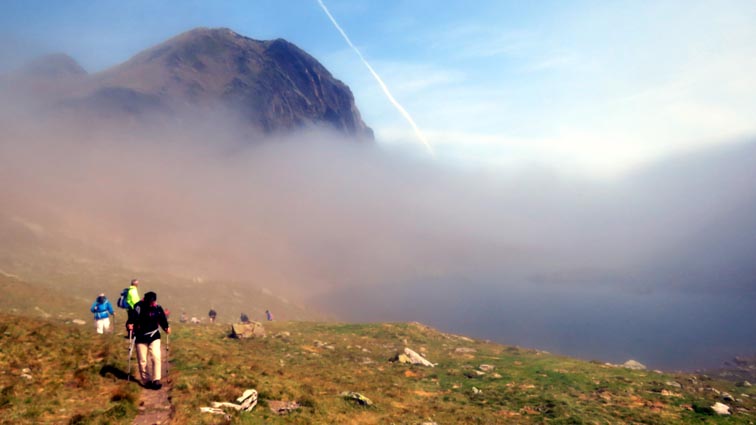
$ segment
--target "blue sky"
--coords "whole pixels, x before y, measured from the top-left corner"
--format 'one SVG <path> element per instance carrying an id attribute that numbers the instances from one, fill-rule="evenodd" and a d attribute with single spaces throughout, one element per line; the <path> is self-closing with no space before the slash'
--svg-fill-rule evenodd
<path id="1" fill-rule="evenodd" d="M 442 1 L 420 0 L 407 1 L 325 0 L 325 4 L 401 105 L 411 114 L 441 160 L 503 169 L 542 165 L 593 176 L 614 176 L 659 158 L 756 135 L 756 3 L 751 0 L 695 1 Z M 386 97 L 370 73 L 332 25 L 315 0 L 267 1 L 5 1 L 0 4 L 0 34 L 37 51 L 62 51 L 72 55 L 91 73 L 124 61 L 136 52 L 196 26 L 226 27 L 256 39 L 285 38 L 304 48 L 353 89 L 358 106 L 382 145 L 424 152 L 408 123 Z"/>

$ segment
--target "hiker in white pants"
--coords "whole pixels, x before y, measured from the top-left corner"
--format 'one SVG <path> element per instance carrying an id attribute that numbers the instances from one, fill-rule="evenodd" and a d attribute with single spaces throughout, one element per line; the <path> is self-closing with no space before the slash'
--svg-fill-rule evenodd
<path id="1" fill-rule="evenodd" d="M 158 390 L 162 387 L 161 378 L 161 359 L 160 328 L 164 329 L 167 335 L 171 332 L 164 309 L 156 303 L 157 295 L 153 292 L 146 292 L 143 300 L 138 302 L 129 313 L 127 328 L 133 331 L 136 341 L 138 362 L 141 381 L 146 388 Z"/>
<path id="2" fill-rule="evenodd" d="M 161 339 L 156 339 L 148 344 L 142 343 L 136 344 L 137 352 L 137 357 L 141 381 L 148 387 L 153 386 L 160 382 L 162 376 L 161 361 Z"/>
<path id="3" fill-rule="evenodd" d="M 99 335 L 110 331 L 110 321 L 109 316 L 111 315 L 115 316 L 115 312 L 114 312 L 111 304 L 103 292 L 99 294 L 99 295 L 92 305 L 90 309 L 94 316 L 96 331 Z"/>

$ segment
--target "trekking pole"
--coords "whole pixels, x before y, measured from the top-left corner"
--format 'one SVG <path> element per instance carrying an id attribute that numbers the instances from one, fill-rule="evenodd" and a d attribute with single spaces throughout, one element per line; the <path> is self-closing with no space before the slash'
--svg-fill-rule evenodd
<path id="1" fill-rule="evenodd" d="M 129 352 L 128 365 L 127 382 L 130 382 L 131 364 L 132 355 L 134 346 L 135 338 L 132 338 L 132 332 L 133 331 L 129 330 L 129 337 L 130 341 Z"/>
<path id="2" fill-rule="evenodd" d="M 170 352 L 170 335 L 166 333 L 166 353 L 165 368 L 166 372 L 165 373 L 166 377 L 168 376 L 169 368 L 170 362 L 169 364 Z"/>

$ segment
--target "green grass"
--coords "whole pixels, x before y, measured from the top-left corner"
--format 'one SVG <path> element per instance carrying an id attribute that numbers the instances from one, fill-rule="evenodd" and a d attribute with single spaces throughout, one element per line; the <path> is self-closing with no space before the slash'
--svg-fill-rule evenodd
<path id="1" fill-rule="evenodd" d="M 0 403 L 0 422 L 9 424 L 34 423 L 66 423 L 99 424 L 124 422 L 135 416 L 138 389 L 106 372 L 112 368 L 125 370 L 127 361 L 126 340 L 113 335 L 96 336 L 92 327 L 82 327 L 30 317 L 0 314 Z"/>
<path id="2" fill-rule="evenodd" d="M 650 371 L 633 371 L 549 354 L 539 351 L 494 344 L 441 333 L 418 324 L 334 324 L 303 322 L 266 322 L 266 338 L 239 340 L 229 339 L 227 325 L 194 325 L 174 323 L 170 344 L 171 397 L 175 409 L 174 424 L 226 424 L 224 417 L 200 413 L 199 408 L 215 401 L 233 402 L 245 389 L 256 388 L 261 401 L 252 413 L 230 412 L 231 422 L 240 424 L 313 423 L 396 424 L 431 422 L 446 424 L 546 423 L 561 424 L 752 423 L 756 421 L 753 389 L 685 374 L 662 374 Z M 75 327 L 53 319 L 43 320 L 11 315 L 0 315 L 0 420 L 4 423 L 131 423 L 136 413 L 139 386 L 119 380 L 102 369 L 126 369 L 126 341 L 120 337 L 97 337 L 89 327 Z M 706 408 L 719 399 L 706 387 L 714 387 L 743 400 L 728 405 L 745 409 L 730 417 L 711 416 Z M 405 346 L 426 354 L 428 359 L 438 364 L 434 369 L 387 362 L 390 357 Z M 288 416 L 276 416 L 268 407 L 268 400 L 297 400 L 303 407 Z M 361 406 L 340 396 L 342 391 L 356 391 L 373 400 L 374 406 Z M 481 364 L 494 365 L 494 370 L 483 375 L 475 374 Z M 31 369 L 32 381 L 20 377 L 23 368 Z M 682 389 L 665 384 L 668 380 L 681 383 Z M 456 352 L 456 348 L 473 348 L 474 352 Z"/>
<path id="3" fill-rule="evenodd" d="M 179 423 L 200 424 L 223 423 L 223 418 L 197 414 L 200 406 L 209 406 L 212 401 L 231 401 L 248 388 L 256 388 L 264 400 L 297 400 L 305 406 L 297 413 L 284 417 L 276 417 L 263 404 L 250 414 L 231 414 L 237 423 L 420 423 L 428 420 L 443 423 L 687 423 L 749 423 L 755 418 L 741 413 L 729 418 L 719 418 L 692 412 L 693 403 L 712 405 L 717 397 L 712 393 L 699 393 L 698 388 L 710 386 L 735 394 L 743 392 L 726 382 L 707 382 L 689 386 L 689 376 L 660 374 L 648 371 L 637 372 L 518 348 L 469 340 L 440 333 L 417 324 L 374 324 L 368 325 L 290 322 L 268 324 L 268 338 L 235 341 L 226 337 L 226 329 L 219 327 L 178 327 L 172 341 L 176 385 L 173 394 Z M 389 363 L 387 359 L 406 346 L 426 352 L 429 359 L 439 364 L 435 369 Z M 340 397 L 341 391 L 358 391 L 376 403 L 371 407 L 359 406 Z M 474 372 L 482 363 L 494 365 L 494 371 L 478 377 Z M 756 406 L 750 399 L 744 399 L 740 406 L 753 412 Z M 476 353 L 455 353 L 457 347 L 474 348 Z M 684 384 L 683 390 L 665 385 L 668 380 Z M 661 389 L 671 390 L 677 396 L 662 396 Z M 289 337 L 275 337 L 283 332 L 289 332 Z M 473 387 L 483 391 L 479 394 L 473 394 Z M 328 343 L 332 349 L 314 342 Z"/>

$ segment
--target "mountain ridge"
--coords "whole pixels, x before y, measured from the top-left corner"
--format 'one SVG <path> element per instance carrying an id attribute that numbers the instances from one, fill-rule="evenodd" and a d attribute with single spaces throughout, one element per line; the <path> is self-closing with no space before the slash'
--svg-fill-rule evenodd
<path id="1" fill-rule="evenodd" d="M 196 28 L 177 35 L 161 43 L 140 52 L 121 63 L 90 75 L 70 57 L 60 54 L 33 61 L 17 74 L 23 79 L 46 77 L 50 80 L 45 87 L 48 95 L 55 98 L 54 105 L 76 116 L 119 119 L 136 117 L 151 118 L 157 116 L 178 119 L 185 110 L 199 110 L 204 117 L 208 111 L 218 111 L 263 134 L 279 134 L 310 127 L 325 127 L 361 140 L 373 140 L 373 132 L 363 121 L 349 86 L 336 78 L 316 59 L 297 46 L 281 38 L 263 41 L 241 35 L 227 28 Z M 77 78 L 65 80 L 65 87 L 55 87 L 55 78 L 60 75 Z M 32 89 L 41 86 L 37 80 L 33 82 Z"/>

